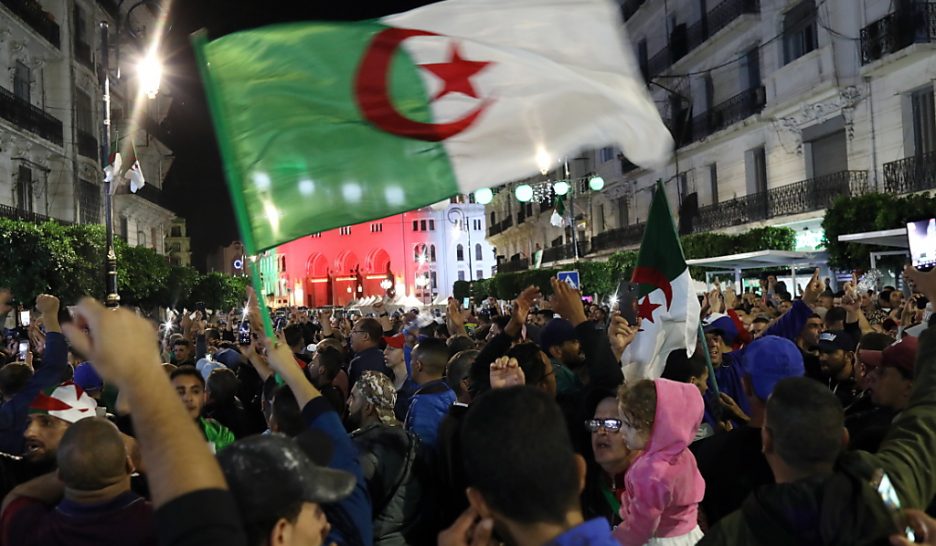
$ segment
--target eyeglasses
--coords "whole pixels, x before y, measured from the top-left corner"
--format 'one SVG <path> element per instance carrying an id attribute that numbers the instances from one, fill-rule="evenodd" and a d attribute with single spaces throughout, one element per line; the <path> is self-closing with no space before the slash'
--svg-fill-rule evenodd
<path id="1" fill-rule="evenodd" d="M 621 429 L 623 424 L 621 419 L 590 419 L 585 421 L 585 427 L 588 431 L 593 433 L 597 432 L 602 428 L 609 432 L 617 432 Z"/>

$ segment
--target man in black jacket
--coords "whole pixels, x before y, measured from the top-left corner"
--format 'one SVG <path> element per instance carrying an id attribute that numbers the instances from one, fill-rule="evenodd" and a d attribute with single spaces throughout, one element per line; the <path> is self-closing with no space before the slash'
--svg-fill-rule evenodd
<path id="1" fill-rule="evenodd" d="M 357 322 L 351 331 L 350 345 L 355 354 L 349 365 L 349 380 L 351 388 L 365 371 L 371 370 L 385 374 L 389 378 L 393 379 L 393 372 L 387 367 L 385 359 L 379 345 L 383 335 L 382 325 L 376 319 L 365 318 Z"/>

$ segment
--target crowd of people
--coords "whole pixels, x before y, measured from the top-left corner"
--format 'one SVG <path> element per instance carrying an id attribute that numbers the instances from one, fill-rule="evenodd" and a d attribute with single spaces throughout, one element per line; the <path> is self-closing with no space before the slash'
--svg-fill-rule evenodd
<path id="1" fill-rule="evenodd" d="M 25 355 L 5 351 L 0 372 L 0 546 L 61 545 L 358 545 L 523 546 L 746 544 L 936 544 L 936 329 L 929 328 L 936 273 L 906 269 L 910 298 L 900 290 L 860 291 L 856 280 L 834 292 L 815 274 L 796 297 L 772 276 L 742 294 L 718 287 L 702 298 L 703 338 L 694 351 L 677 350 L 667 355 L 662 377 L 624 383 L 622 359 L 641 327 L 606 306 L 587 304 L 573 288 L 552 278 L 548 291 L 529 286 L 509 306 L 490 301 L 467 310 L 451 299 L 444 315 L 389 309 L 381 302 L 362 312 L 287 308 L 271 313 L 276 335 L 268 335 L 262 309 L 251 291 L 245 307 L 228 313 L 186 312 L 161 325 L 126 309 L 111 310 L 88 298 L 67 309 L 51 294 L 37 297 Z M 10 291 L 0 291 L 0 318 L 14 311 Z"/>

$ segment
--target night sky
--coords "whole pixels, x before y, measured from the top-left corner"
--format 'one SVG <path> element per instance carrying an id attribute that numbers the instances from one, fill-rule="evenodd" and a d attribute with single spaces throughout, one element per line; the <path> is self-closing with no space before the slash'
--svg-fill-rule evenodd
<path id="1" fill-rule="evenodd" d="M 174 0 L 170 14 L 170 27 L 163 46 L 165 73 L 162 89 L 173 97 L 172 107 L 162 127 L 162 137 L 177 157 L 165 180 L 164 189 L 169 207 L 187 220 L 188 234 L 192 238 L 193 266 L 204 270 L 206 255 L 217 247 L 239 239 L 230 200 L 225 183 L 219 154 L 189 38 L 191 33 L 202 28 L 207 29 L 211 39 L 236 31 L 276 23 L 301 20 L 354 20 L 369 19 L 407 10 L 431 2 L 393 0 L 378 2 L 363 0 L 347 0 L 343 2 L 303 2 L 275 0 Z"/>

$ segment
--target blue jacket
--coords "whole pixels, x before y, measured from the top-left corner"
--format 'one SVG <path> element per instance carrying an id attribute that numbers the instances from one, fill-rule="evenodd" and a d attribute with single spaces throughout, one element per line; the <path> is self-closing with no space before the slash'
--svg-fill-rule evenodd
<path id="1" fill-rule="evenodd" d="M 35 372 L 21 391 L 14 395 L 11 400 L 0 405 L 0 451 L 19 456 L 24 450 L 24 433 L 27 425 L 28 407 L 39 392 L 56 385 L 63 381 L 67 365 L 67 345 L 63 334 L 49 331 L 46 335 L 46 342 L 41 365 Z"/>
<path id="2" fill-rule="evenodd" d="M 618 541 L 614 538 L 608 521 L 603 518 L 595 518 L 580 524 L 564 532 L 545 545 L 548 546 L 619 546 Z"/>
<path id="3" fill-rule="evenodd" d="M 434 451 L 437 443 L 439 426 L 456 398 L 454 391 L 446 384 L 445 380 L 440 379 L 422 385 L 413 396 L 405 421 L 405 428 L 417 435 L 424 446 Z"/>
<path id="4" fill-rule="evenodd" d="M 383 373 L 391 379 L 395 378 L 393 372 L 388 368 L 382 351 L 376 347 L 372 347 L 357 353 L 350 363 L 348 368 L 349 382 L 349 388 L 353 388 L 354 385 L 364 372 L 369 370 Z"/>
<path id="5" fill-rule="evenodd" d="M 372 509 L 366 482 L 358 458 L 358 453 L 332 406 L 325 398 L 320 396 L 309 401 L 301 412 L 308 429 L 316 429 L 329 436 L 333 444 L 333 456 L 327 467 L 348 472 L 354 475 L 357 483 L 351 495 L 334 505 L 326 505 L 324 508 L 332 528 L 325 542 L 327 544 L 335 543 L 341 546 L 373 545 Z"/>

